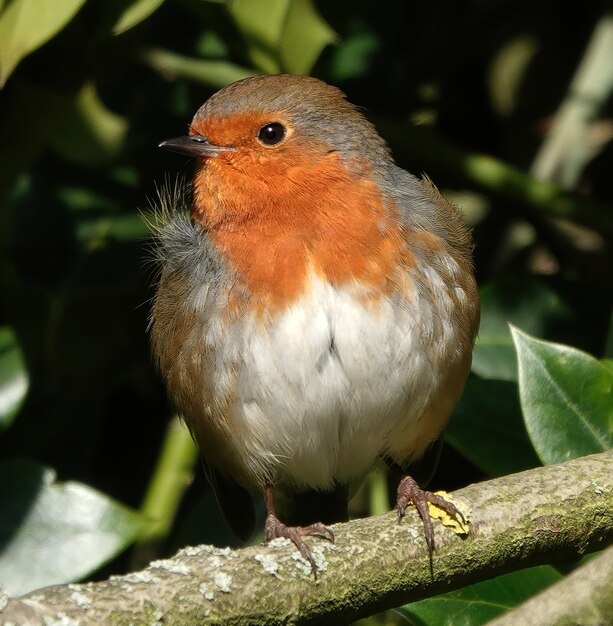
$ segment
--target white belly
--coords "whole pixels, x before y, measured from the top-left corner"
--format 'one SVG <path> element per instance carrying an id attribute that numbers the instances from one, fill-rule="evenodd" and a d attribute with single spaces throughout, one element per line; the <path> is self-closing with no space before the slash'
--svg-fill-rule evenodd
<path id="1" fill-rule="evenodd" d="M 437 314 L 432 314 L 432 292 L 426 297 L 416 291 L 400 301 L 389 298 L 368 300 L 365 292 L 357 287 L 338 289 L 314 276 L 307 294 L 273 319 L 265 320 L 252 317 L 244 322 L 235 322 L 216 337 L 216 365 L 207 372 L 214 377 L 213 389 L 222 395 L 231 389 L 232 400 L 229 407 L 231 428 L 236 435 L 235 448 L 252 480 L 260 485 L 267 481 L 299 487 L 328 488 L 335 482 L 345 483 L 362 476 L 380 455 L 401 448 L 410 451 L 410 442 L 400 445 L 394 439 L 398 433 L 411 433 L 412 423 L 417 430 L 419 419 L 439 383 L 439 375 L 450 346 L 456 339 L 451 319 L 452 303 L 442 282 L 436 290 L 436 274 L 433 282 L 438 301 Z"/>

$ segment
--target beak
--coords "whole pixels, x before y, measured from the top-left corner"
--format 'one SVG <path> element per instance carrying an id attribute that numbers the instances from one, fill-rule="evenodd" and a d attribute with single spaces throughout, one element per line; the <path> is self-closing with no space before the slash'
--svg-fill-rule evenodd
<path id="1" fill-rule="evenodd" d="M 157 146 L 163 148 L 172 152 L 193 157 L 208 158 L 217 156 L 221 153 L 234 151 L 233 147 L 217 146 L 209 143 L 207 139 L 200 135 L 191 135 L 187 136 L 183 136 L 163 141 Z"/>

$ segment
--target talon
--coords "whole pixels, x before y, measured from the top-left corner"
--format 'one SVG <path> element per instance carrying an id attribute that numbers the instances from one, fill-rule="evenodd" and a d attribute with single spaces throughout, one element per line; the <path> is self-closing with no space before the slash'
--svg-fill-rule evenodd
<path id="1" fill-rule="evenodd" d="M 328 540 L 333 543 L 335 542 L 335 538 L 334 534 L 331 529 L 320 522 L 316 522 L 306 527 L 297 527 L 301 536 L 316 535 L 320 536 Z"/>
<path id="2" fill-rule="evenodd" d="M 435 505 L 439 508 L 443 510 L 449 515 L 458 519 L 464 524 L 467 522 L 462 512 L 451 502 L 447 500 L 441 496 L 437 494 L 426 491 L 424 492 L 427 496 L 429 502 Z"/>
<path id="3" fill-rule="evenodd" d="M 404 496 L 399 495 L 397 500 L 396 507 L 398 522 L 400 523 L 402 519 L 405 515 L 406 509 L 408 505 L 408 498 Z M 399 488 L 399 494 L 400 492 L 400 486 Z"/>
<path id="4" fill-rule="evenodd" d="M 290 539 L 298 549 L 303 558 L 309 562 L 315 577 L 318 569 L 311 549 L 302 538 L 311 535 L 317 535 L 329 540 L 334 544 L 335 538 L 331 529 L 321 523 L 315 523 L 308 526 L 288 526 L 283 523 L 273 514 L 268 514 L 265 524 L 265 541 L 268 542 L 273 539 L 282 537 Z"/>
<path id="5" fill-rule="evenodd" d="M 432 557 L 435 546 L 434 541 L 434 530 L 432 522 L 428 509 L 428 503 L 433 504 L 443 510 L 450 515 L 460 520 L 465 524 L 465 519 L 463 515 L 454 504 L 445 499 L 441 496 L 425 490 L 421 489 L 414 479 L 409 476 L 404 476 L 401 480 L 398 487 L 396 509 L 398 513 L 398 519 L 401 520 L 405 513 L 407 507 L 410 501 L 416 508 L 424 526 L 424 530 L 425 538 L 429 554 L 431 567 L 432 569 Z"/>
<path id="6" fill-rule="evenodd" d="M 331 529 L 322 523 L 318 522 L 305 526 L 289 526 L 280 521 L 276 515 L 275 511 L 273 489 L 271 485 L 267 485 L 266 490 L 266 502 L 268 513 L 265 522 L 265 539 L 266 543 L 276 538 L 287 538 L 291 540 L 299 551 L 302 557 L 310 563 L 314 576 L 317 576 L 317 566 L 312 551 L 302 538 L 311 535 L 318 535 L 334 543 L 335 539 L 334 534 Z"/>

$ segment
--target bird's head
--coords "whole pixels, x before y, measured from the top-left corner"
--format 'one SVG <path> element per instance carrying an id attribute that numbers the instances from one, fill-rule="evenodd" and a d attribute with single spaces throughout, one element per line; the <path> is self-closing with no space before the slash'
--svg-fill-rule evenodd
<path id="1" fill-rule="evenodd" d="M 291 199 L 291 206 L 300 206 L 296 199 L 310 197 L 311 201 L 337 181 L 351 176 L 368 177 L 392 162 L 386 144 L 358 109 L 348 102 L 340 90 L 314 78 L 302 76 L 276 75 L 249 78 L 232 84 L 218 92 L 203 104 L 192 120 L 188 135 L 161 142 L 160 147 L 199 159 L 194 180 L 195 215 L 210 223 L 229 215 L 235 218 L 268 208 L 278 209 L 278 205 Z"/>

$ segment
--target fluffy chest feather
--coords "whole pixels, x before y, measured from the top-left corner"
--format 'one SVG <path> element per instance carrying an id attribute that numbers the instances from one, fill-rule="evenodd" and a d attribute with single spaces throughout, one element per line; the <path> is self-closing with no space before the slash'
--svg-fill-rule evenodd
<path id="1" fill-rule="evenodd" d="M 361 476 L 380 455 L 388 452 L 391 434 L 398 425 L 417 421 L 439 383 L 440 371 L 449 351 L 447 347 L 454 338 L 452 325 L 415 301 L 401 301 L 391 298 L 365 299 L 361 288 L 354 286 L 340 289 L 312 275 L 306 293 L 284 311 L 267 320 L 253 316 L 230 324 L 218 338 L 216 368 L 211 373 L 215 382 L 215 395 L 231 398 L 223 418 L 231 422 L 236 454 L 248 473 L 258 481 L 322 488 L 331 487 L 334 481 L 345 483 Z M 193 351 L 199 352 L 198 339 L 194 338 Z"/>
<path id="2" fill-rule="evenodd" d="M 281 292 L 284 298 L 266 299 L 271 276 L 263 271 L 245 281 L 246 269 L 231 259 L 236 240 L 215 241 L 180 213 L 167 220 L 162 232 L 164 270 L 153 309 L 152 343 L 170 394 L 195 435 L 205 459 L 247 487 L 261 487 L 268 481 L 282 488 L 325 488 L 359 478 L 379 456 L 389 456 L 400 463 L 413 456 L 419 456 L 444 426 L 466 379 L 477 316 L 475 289 L 466 255 L 457 257 L 440 236 L 415 230 L 410 255 L 403 255 L 392 244 L 399 234 L 388 229 L 371 249 L 363 239 L 361 274 L 374 267 L 367 280 L 359 280 L 349 263 L 329 265 L 343 269 L 344 275 L 323 274 L 316 243 L 326 238 L 310 239 L 304 249 L 302 268 Z M 265 247 L 247 268 L 259 266 Z M 269 266 L 279 268 L 279 258 L 271 257 Z"/>
<path id="3" fill-rule="evenodd" d="M 365 288 L 354 284 L 339 288 L 311 273 L 305 293 L 290 306 L 270 317 L 255 313 L 228 318 L 226 300 L 205 284 L 178 301 L 172 293 L 172 322 L 164 328 L 164 313 L 153 329 L 154 343 L 170 392 L 195 433 L 205 457 L 247 486 L 262 486 L 267 480 L 281 486 L 325 488 L 359 478 L 379 456 L 388 454 L 400 462 L 419 453 L 438 433 L 449 415 L 443 413 L 428 420 L 421 419 L 444 381 L 463 359 L 453 301 L 442 280 L 434 278 L 434 288 L 411 290 L 411 296 L 366 297 Z M 156 309 L 165 310 L 164 297 L 167 292 L 161 287 Z"/>

